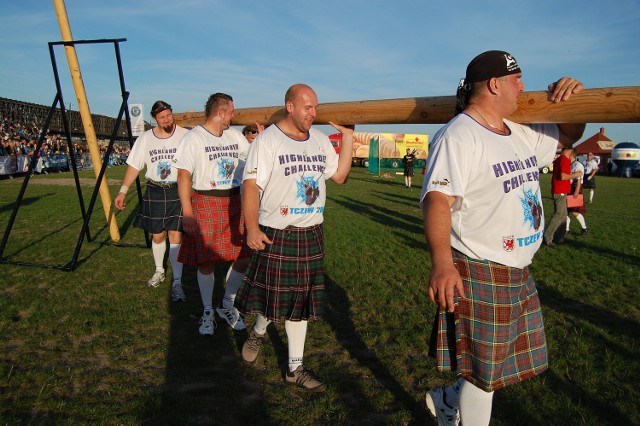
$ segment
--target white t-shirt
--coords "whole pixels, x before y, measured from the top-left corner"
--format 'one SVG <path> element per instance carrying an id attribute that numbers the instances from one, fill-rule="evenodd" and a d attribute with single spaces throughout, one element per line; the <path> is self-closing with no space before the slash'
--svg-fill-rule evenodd
<path id="1" fill-rule="evenodd" d="M 586 162 L 585 168 L 585 172 L 587 176 L 588 177 L 593 171 L 594 170 L 598 170 L 599 165 L 598 164 L 598 163 L 595 159 L 595 158 L 591 160 Z"/>
<path id="2" fill-rule="evenodd" d="M 583 164 L 578 161 L 574 161 L 571 165 L 571 174 L 573 174 L 577 172 L 582 172 L 582 176 L 578 178 L 572 178 L 571 181 L 572 185 L 574 183 L 576 179 L 581 179 L 581 181 L 583 181 L 585 177 L 585 170 Z"/>
<path id="3" fill-rule="evenodd" d="M 174 158 L 174 168 L 187 170 L 192 176 L 192 186 L 194 190 L 230 189 L 241 185 L 243 171 L 248 151 L 250 145 L 242 134 L 238 130 L 231 128 L 224 130 L 220 137 L 214 135 L 201 126 L 197 126 L 188 132 L 182 139 Z"/>
<path id="4" fill-rule="evenodd" d="M 551 163 L 557 148 L 559 132 L 555 124 L 525 126 L 505 120 L 511 131 L 511 135 L 501 135 L 486 129 L 466 114 L 459 114 L 436 134 L 430 149 L 422 192 L 421 203 L 427 192 L 437 191 L 456 198 L 451 214 L 451 246 L 471 258 L 489 260 L 512 267 L 523 268 L 529 264 L 541 243 L 544 229 L 544 219 L 538 167 Z"/>
<path id="5" fill-rule="evenodd" d="M 136 140 L 127 159 L 126 163 L 139 171 L 146 166 L 145 178 L 159 182 L 176 183 L 177 179 L 177 172 L 171 166 L 173 158 L 182 137 L 188 130 L 179 126 L 175 126 L 173 133 L 168 138 L 159 138 L 155 136 L 152 129 L 146 131 L 140 136 Z"/>
<path id="6" fill-rule="evenodd" d="M 243 180 L 254 179 L 260 190 L 259 224 L 277 229 L 283 229 L 288 226 L 307 227 L 322 223 L 326 197 L 325 180 L 329 178 L 336 172 L 338 165 L 338 157 L 328 137 L 318 130 L 310 129 L 308 140 L 295 140 L 283 133 L 275 124 L 259 134 L 251 145 Z"/>

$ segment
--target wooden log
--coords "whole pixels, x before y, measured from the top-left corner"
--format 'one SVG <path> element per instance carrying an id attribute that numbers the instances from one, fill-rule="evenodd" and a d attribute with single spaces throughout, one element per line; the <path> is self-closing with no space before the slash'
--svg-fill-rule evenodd
<path id="1" fill-rule="evenodd" d="M 102 166 L 102 161 L 101 156 L 97 142 L 97 138 L 88 103 L 76 51 L 74 45 L 65 45 L 65 51 L 67 58 L 73 85 L 75 90 L 78 107 L 80 113 L 88 148 L 93 165 L 96 178 L 98 177 Z M 113 208 L 114 208 L 105 175 L 102 182 L 98 183 L 100 186 L 99 191 L 111 239 L 115 242 L 120 241 L 120 234 Z M 73 41 L 65 5 L 63 0 L 54 0 L 54 4 L 62 36 L 62 41 Z"/>
<path id="2" fill-rule="evenodd" d="M 559 103 L 550 102 L 548 91 L 523 92 L 518 99 L 518 110 L 508 118 L 519 123 L 625 123 L 640 122 L 640 86 L 586 89 L 574 95 L 567 101 Z M 455 96 L 441 96 L 357 101 L 319 104 L 314 124 L 327 124 L 329 120 L 342 124 L 442 124 L 447 122 L 453 117 L 455 109 Z M 274 123 L 286 114 L 283 106 L 272 107 L 240 108 L 235 110 L 233 125 L 246 125 L 257 121 L 265 125 Z M 174 121 L 181 126 L 191 127 L 204 122 L 204 112 L 174 113 Z"/>

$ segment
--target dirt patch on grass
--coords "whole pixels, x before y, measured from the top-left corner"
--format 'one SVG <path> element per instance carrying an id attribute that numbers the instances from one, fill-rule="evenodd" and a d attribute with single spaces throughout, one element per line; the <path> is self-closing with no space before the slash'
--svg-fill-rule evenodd
<path id="1" fill-rule="evenodd" d="M 30 185 L 43 185 L 66 186 L 75 186 L 75 180 L 72 178 L 50 178 L 48 179 L 31 179 L 29 182 Z M 95 179 L 83 178 L 79 179 L 81 186 L 91 187 L 95 186 Z M 123 181 L 120 179 L 111 179 L 107 178 L 107 185 L 120 185 Z"/>

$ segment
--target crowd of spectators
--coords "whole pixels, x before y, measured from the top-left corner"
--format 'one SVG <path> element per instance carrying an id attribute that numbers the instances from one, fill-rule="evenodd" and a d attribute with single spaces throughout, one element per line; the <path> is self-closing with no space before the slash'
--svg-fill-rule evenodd
<path id="1" fill-rule="evenodd" d="M 32 157 L 36 149 L 38 140 L 43 130 L 36 123 L 24 124 L 10 120 L 4 116 L 0 114 L 0 157 L 21 156 Z M 45 171 L 48 163 L 55 164 L 57 169 L 61 169 L 60 155 L 65 156 L 69 160 L 69 146 L 66 140 L 56 133 L 49 132 L 41 145 L 38 157 L 40 158 L 36 172 Z M 124 164 L 130 149 L 127 145 L 114 144 L 113 152 L 109 159 L 109 166 Z M 86 143 L 73 143 L 73 153 L 81 170 L 90 164 Z M 108 147 L 108 142 L 100 141 L 98 145 L 100 153 L 103 159 Z M 47 161 L 53 157 L 57 157 L 57 161 Z M 29 161 L 22 161 L 23 165 Z M 69 169 L 68 165 L 62 169 Z"/>

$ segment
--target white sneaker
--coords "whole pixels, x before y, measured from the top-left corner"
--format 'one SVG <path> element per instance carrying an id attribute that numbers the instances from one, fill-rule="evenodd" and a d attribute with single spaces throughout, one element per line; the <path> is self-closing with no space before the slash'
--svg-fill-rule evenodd
<path id="1" fill-rule="evenodd" d="M 436 418 L 439 426 L 458 426 L 460 423 L 460 417 L 458 408 L 453 408 L 447 405 L 444 401 L 444 386 L 427 391 L 425 399 L 427 406 L 432 416 Z"/>
<path id="2" fill-rule="evenodd" d="M 186 300 L 186 296 L 184 292 L 180 281 L 176 282 L 174 280 L 171 293 L 172 301 L 177 302 L 177 301 L 181 301 L 185 302 Z"/>
<path id="3" fill-rule="evenodd" d="M 213 335 L 216 327 L 215 319 L 212 311 L 205 311 L 202 316 L 200 320 L 199 335 Z"/>
<path id="4" fill-rule="evenodd" d="M 165 275 L 164 271 L 156 270 L 152 277 L 151 278 L 148 282 L 148 286 L 154 288 L 158 287 L 161 282 L 165 280 Z"/>
<path id="5" fill-rule="evenodd" d="M 229 324 L 233 329 L 238 331 L 243 330 L 247 327 L 238 311 L 235 307 L 229 308 L 225 308 L 220 306 L 216 308 L 217 314 Z"/>

